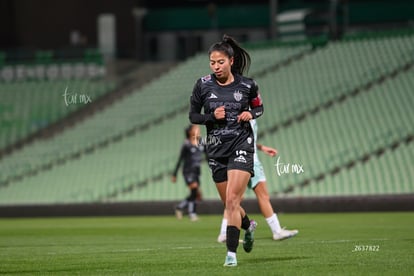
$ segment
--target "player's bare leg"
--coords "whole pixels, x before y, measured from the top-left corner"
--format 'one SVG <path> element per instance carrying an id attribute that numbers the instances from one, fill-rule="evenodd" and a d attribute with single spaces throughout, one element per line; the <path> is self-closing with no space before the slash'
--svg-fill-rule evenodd
<path id="1" fill-rule="evenodd" d="M 283 240 L 294 236 L 298 234 L 298 230 L 289 230 L 281 228 L 280 223 L 276 214 L 274 211 L 270 201 L 269 192 L 268 194 L 267 186 L 265 181 L 261 181 L 255 186 L 254 191 L 258 200 L 258 204 L 262 214 L 265 218 L 272 232 L 274 240 Z"/>

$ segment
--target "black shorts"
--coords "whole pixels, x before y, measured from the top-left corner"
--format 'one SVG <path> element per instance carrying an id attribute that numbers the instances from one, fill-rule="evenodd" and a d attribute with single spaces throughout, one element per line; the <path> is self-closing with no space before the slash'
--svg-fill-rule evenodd
<path id="1" fill-rule="evenodd" d="M 188 173 L 183 175 L 186 185 L 190 185 L 191 183 L 196 182 L 199 184 L 200 184 L 199 179 L 199 175 L 195 173 Z"/>
<path id="2" fill-rule="evenodd" d="M 253 159 L 254 153 L 252 152 L 242 150 L 238 150 L 233 153 L 230 157 L 211 159 L 209 159 L 209 166 L 212 172 L 212 176 L 215 183 L 227 181 L 227 171 L 234 169 L 240 170 L 248 172 L 254 177 L 254 164 Z"/>

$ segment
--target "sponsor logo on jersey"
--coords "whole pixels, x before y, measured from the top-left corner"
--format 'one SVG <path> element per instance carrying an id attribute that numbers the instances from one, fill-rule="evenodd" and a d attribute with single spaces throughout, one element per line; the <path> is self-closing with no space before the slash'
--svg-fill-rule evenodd
<path id="1" fill-rule="evenodd" d="M 244 156 L 241 155 L 237 157 L 233 160 L 236 162 L 243 163 L 247 163 L 247 162 Z"/>
<path id="2" fill-rule="evenodd" d="M 201 81 L 204 83 L 211 80 L 211 75 L 206 75 L 208 76 L 201 77 Z"/>
<path id="3" fill-rule="evenodd" d="M 221 101 L 219 102 L 210 102 L 209 105 L 210 109 L 215 109 L 221 106 L 225 106 L 226 111 L 227 110 L 231 109 L 235 109 L 237 110 L 241 108 L 241 104 L 240 103 L 230 102 L 225 102 Z"/>
<path id="4" fill-rule="evenodd" d="M 234 99 L 237 101 L 239 101 L 243 98 L 243 94 L 238 90 L 236 90 L 233 95 L 234 95 Z"/>
<path id="5" fill-rule="evenodd" d="M 239 135 L 239 132 L 233 129 L 229 129 L 225 128 L 226 129 L 217 129 L 213 130 L 213 135 L 216 136 L 236 135 L 235 136 Z M 220 143 L 221 145 L 221 142 Z"/>
<path id="6" fill-rule="evenodd" d="M 219 98 L 213 93 L 212 92 L 208 98 L 208 99 L 212 99 Z"/>

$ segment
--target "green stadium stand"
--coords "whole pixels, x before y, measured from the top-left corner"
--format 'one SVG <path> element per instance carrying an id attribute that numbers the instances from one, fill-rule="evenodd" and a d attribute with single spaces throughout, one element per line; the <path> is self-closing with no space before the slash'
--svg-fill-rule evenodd
<path id="1" fill-rule="evenodd" d="M 186 117 L 180 116 L 169 122 L 169 126 L 158 125 L 152 128 L 138 136 L 134 136 L 124 139 L 119 143 L 85 156 L 75 162 L 68 162 L 51 170 L 28 178 L 3 188 L 0 197 L 0 203 L 9 200 L 13 202 L 23 203 L 35 199 L 39 202 L 47 203 L 66 202 L 84 202 L 86 197 L 88 201 L 96 201 L 112 193 L 116 190 L 143 181 L 161 173 L 173 170 L 183 140 Z M 36 187 L 40 191 L 45 190 L 49 193 L 28 194 L 24 192 L 24 187 Z M 146 189 L 145 195 L 153 195 L 147 199 L 156 198 L 164 193 L 154 194 L 151 189 Z M 18 198 L 6 197 L 10 193 Z M 152 183 L 148 183 L 148 188 L 152 187 Z M 180 124 L 183 127 L 177 128 Z"/>
<path id="2" fill-rule="evenodd" d="M 93 101 L 115 87 L 114 83 L 106 81 L 76 80 L 58 80 L 52 81 L 48 80 L 40 81 L 32 81 L 5 83 L 0 83 L 0 99 L 1 97 L 0 112 L 1 116 L 0 123 L 0 148 L 3 148 L 37 131 L 62 118 L 81 107 L 85 105 L 81 100 L 81 95 L 88 95 Z M 77 94 L 76 102 L 70 102 L 69 99 L 73 94 Z M 64 92 L 67 91 L 68 101 L 65 102 Z"/>
<path id="3" fill-rule="evenodd" d="M 261 124 L 261 128 L 269 128 L 277 124 L 282 124 L 286 119 L 295 117 L 307 110 L 311 110 L 317 106 L 351 92 L 353 88 L 360 86 L 380 76 L 391 72 L 398 67 L 413 61 L 414 41 L 414 35 L 404 35 L 404 36 L 359 40 L 351 40 L 343 42 L 333 42 L 309 55 L 307 55 L 299 62 L 294 63 L 275 74 L 258 78 L 264 101 L 273 108 L 266 109 L 267 115 Z"/>
<path id="4" fill-rule="evenodd" d="M 414 174 L 412 167 L 414 163 L 414 143 L 408 145 L 404 144 L 395 149 L 386 151 L 382 156 L 371 159 L 365 163 L 360 163 L 350 170 L 344 170 L 335 175 L 329 175 L 322 181 L 294 190 L 289 196 L 297 197 L 310 196 L 341 196 L 364 195 L 391 194 L 413 194 L 414 188 L 412 181 Z"/>
<path id="5" fill-rule="evenodd" d="M 412 107 L 414 97 L 411 90 L 414 85 L 414 70 L 412 69 L 380 85 L 373 87 L 368 91 L 332 108 L 319 113 L 276 134 L 264 136 L 262 143 L 278 146 L 280 158 L 287 163 L 299 163 L 303 165 L 306 172 L 300 175 L 290 173 L 279 178 L 275 173 L 269 175 L 270 181 L 279 185 L 268 189 L 275 193 L 283 193 L 291 185 L 297 185 L 306 179 L 316 179 L 320 174 L 329 172 L 337 167 L 342 167 L 353 161 L 357 161 L 366 154 L 374 153 L 377 149 L 390 147 L 396 141 L 402 140 L 406 137 L 414 133 L 414 126 L 412 122 L 414 115 Z M 274 171 L 273 165 L 264 167 L 266 171 Z M 381 188 L 368 191 L 371 193 L 381 193 Z M 405 169 L 409 170 L 412 163 L 406 163 Z M 409 188 L 414 192 L 414 185 Z M 373 182 L 367 182 L 368 186 Z"/>
<path id="6" fill-rule="evenodd" d="M 412 144 L 403 145 L 405 137 L 414 133 L 412 121 L 414 117 L 413 104 L 414 71 L 413 66 L 402 69 L 412 61 L 414 34 L 388 37 L 332 42 L 325 47 L 309 52 L 309 47 L 289 48 L 256 49 L 251 51 L 253 64 L 250 75 L 261 75 L 257 78 L 265 104 L 265 114 L 258 122 L 261 134 L 260 143 L 279 148 L 279 162 L 302 165 L 305 171 L 299 174 L 291 173 L 278 176 L 275 166 L 277 159 L 260 154 L 268 179 L 269 192 L 276 196 L 289 196 L 414 193 L 414 186 L 409 183 L 410 173 L 397 174 L 394 169 L 405 172 L 413 163 Z M 197 55 L 138 91 L 116 102 L 111 106 L 49 140 L 38 141 L 0 161 L 0 180 L 12 180 L 0 188 L 0 205 L 143 201 L 166 200 L 178 200 L 187 194 L 187 189 L 180 179 L 175 185 L 170 182 L 169 174 L 174 167 L 184 135 L 183 131 L 188 122 L 188 101 L 195 79 L 210 72 L 205 54 Z M 205 162 L 201 180 L 204 199 L 218 199 L 217 193 Z M 274 66 L 290 57 L 306 52 L 302 57 L 273 72 Z M 380 148 L 385 149 L 383 154 L 364 162 L 358 161 L 365 155 L 373 156 Z M 394 162 L 397 166 L 388 173 L 382 169 Z M 403 144 L 392 151 L 391 147 L 397 140 Z M 338 167 L 342 169 L 331 177 L 330 172 Z M 350 162 L 356 163 L 347 170 L 343 169 Z M 307 114 L 300 120 L 295 120 L 300 114 Z M 251 191 L 246 194 L 247 198 L 255 196 Z M 356 88 L 360 93 L 352 95 Z M 307 185 L 299 185 L 310 179 Z M 270 55 L 273 61 L 265 60 Z M 256 65 L 256 59 L 261 61 Z"/>
<path id="7" fill-rule="evenodd" d="M 54 137 L 49 140 L 36 141 L 32 147 L 26 148 L 10 157 L 4 162 L 0 161 L 0 168 L 5 168 L 0 176 L 0 180 L 8 179 L 16 175 L 20 175 L 48 164 L 52 163 L 61 158 L 66 157 L 78 152 L 83 152 L 88 147 L 104 143 L 135 128 L 139 128 L 143 125 L 171 118 L 171 113 L 175 113 L 179 110 L 188 110 L 189 95 L 196 79 L 209 73 L 208 60 L 205 54 L 201 54 L 180 65 L 171 72 L 160 77 L 135 93 L 124 99 L 119 100 L 115 104 L 92 117 L 88 120 L 76 125 L 62 135 Z M 309 48 L 309 46 L 300 46 L 292 49 L 286 47 L 280 48 L 272 48 L 274 53 L 268 60 L 273 60 L 273 64 L 277 63 L 289 56 L 297 54 Z M 30 166 L 23 166 L 21 160 L 29 159 Z M 263 70 L 267 65 L 259 67 L 256 71 Z M 260 55 L 257 49 L 252 55 Z M 187 122 L 187 114 L 182 121 Z M 42 153 L 42 158 L 38 158 L 38 153 Z"/>

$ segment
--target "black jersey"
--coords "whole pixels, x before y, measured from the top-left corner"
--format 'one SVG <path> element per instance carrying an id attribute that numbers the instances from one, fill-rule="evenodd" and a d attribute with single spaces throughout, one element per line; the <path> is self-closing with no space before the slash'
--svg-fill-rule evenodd
<path id="1" fill-rule="evenodd" d="M 175 168 L 173 175 L 176 176 L 179 168 L 182 162 L 183 162 L 183 175 L 193 174 L 198 175 L 200 175 L 200 168 L 202 159 L 203 151 L 202 147 L 198 145 L 195 145 L 191 144 L 187 139 L 182 146 L 181 148 L 180 155 Z"/>
<path id="2" fill-rule="evenodd" d="M 258 86 L 254 80 L 238 75 L 234 75 L 234 80 L 231 84 L 223 86 L 219 85 L 216 80 L 214 74 L 210 74 L 197 80 L 191 97 L 190 122 L 198 124 L 205 124 L 207 129 L 208 141 L 213 141 L 213 143 L 207 143 L 207 153 L 210 158 L 229 157 L 235 148 L 234 145 L 247 140 L 249 145 L 251 144 L 253 150 L 252 130 L 249 122 L 237 122 L 238 115 L 245 111 L 250 111 L 254 119 L 261 116 L 263 112 L 263 106 L 260 98 Z M 225 119 L 221 120 L 215 119 L 214 114 L 215 109 L 221 106 L 225 106 Z M 204 114 L 200 114 L 202 109 L 204 109 Z"/>

